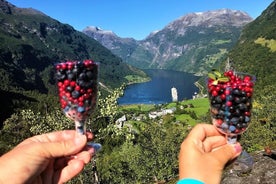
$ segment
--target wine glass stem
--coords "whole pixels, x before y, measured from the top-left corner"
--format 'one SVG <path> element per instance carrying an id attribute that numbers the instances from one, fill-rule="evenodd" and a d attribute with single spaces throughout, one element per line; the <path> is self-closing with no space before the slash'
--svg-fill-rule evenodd
<path id="1" fill-rule="evenodd" d="M 77 132 L 78 133 L 82 135 L 85 134 L 86 130 L 85 122 L 83 121 L 75 121 L 75 128 Z"/>
<path id="2" fill-rule="evenodd" d="M 235 144 L 237 141 L 238 136 L 236 135 L 227 135 L 227 142 L 230 144 Z"/>

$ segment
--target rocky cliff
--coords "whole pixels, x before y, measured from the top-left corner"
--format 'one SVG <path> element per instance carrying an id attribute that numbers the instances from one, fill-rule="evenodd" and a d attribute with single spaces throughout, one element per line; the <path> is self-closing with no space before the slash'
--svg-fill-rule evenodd
<path id="1" fill-rule="evenodd" d="M 274 150 L 272 153 L 268 154 L 262 151 L 259 152 L 253 153 L 251 154 L 253 158 L 254 162 L 252 169 L 245 172 L 238 172 L 239 168 L 234 164 L 229 166 L 223 176 L 221 184 L 275 184 L 276 182 L 276 153 Z"/>

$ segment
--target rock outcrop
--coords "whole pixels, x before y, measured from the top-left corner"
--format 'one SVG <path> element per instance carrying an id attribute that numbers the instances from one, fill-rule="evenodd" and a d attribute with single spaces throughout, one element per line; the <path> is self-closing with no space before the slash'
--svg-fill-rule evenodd
<path id="1" fill-rule="evenodd" d="M 239 168 L 235 168 L 235 164 L 230 164 L 227 168 L 223 176 L 221 184 L 275 184 L 276 182 L 276 152 L 274 151 L 273 151 L 269 154 L 266 153 L 262 151 L 261 152 L 253 153 L 249 154 L 253 157 L 254 163 L 252 169 L 244 172 L 238 172 Z"/>

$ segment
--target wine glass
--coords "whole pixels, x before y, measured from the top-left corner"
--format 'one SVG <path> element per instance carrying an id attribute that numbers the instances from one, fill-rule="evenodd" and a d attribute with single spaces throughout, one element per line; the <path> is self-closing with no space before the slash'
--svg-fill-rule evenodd
<path id="1" fill-rule="evenodd" d="M 208 82 L 207 80 L 208 93 L 210 104 L 210 108 L 212 120 L 213 125 L 217 128 L 217 130 L 226 135 L 229 144 L 235 144 L 239 136 L 246 131 L 250 123 L 251 117 L 252 103 L 253 89 L 255 80 L 256 80 L 254 76 L 248 74 L 235 72 L 231 70 L 224 72 L 223 74 L 215 70 L 213 72 L 208 74 Z M 234 163 L 238 166 L 236 170 L 251 170 L 253 165 L 253 160 L 251 156 L 244 150 Z"/>
<path id="2" fill-rule="evenodd" d="M 56 77 L 58 89 L 60 105 L 65 115 L 75 123 L 75 128 L 78 134 L 86 134 L 86 124 L 85 122 L 87 118 L 95 109 L 97 101 L 98 89 L 98 64 L 91 60 L 85 60 L 83 61 L 68 61 L 59 63 L 55 65 L 56 73 Z M 95 143 L 87 143 L 90 145 L 96 147 L 98 150 L 100 145 Z"/>

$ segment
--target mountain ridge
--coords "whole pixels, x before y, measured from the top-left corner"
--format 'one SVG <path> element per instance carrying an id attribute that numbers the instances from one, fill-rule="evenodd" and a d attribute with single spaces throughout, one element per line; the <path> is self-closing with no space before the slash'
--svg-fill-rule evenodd
<path id="1" fill-rule="evenodd" d="M 166 25 L 163 29 L 151 32 L 144 40 L 132 40 L 125 44 L 126 39 L 130 40 L 132 38 L 120 38 L 114 33 L 110 32 L 108 33 L 109 37 L 103 32 L 97 32 L 92 29 L 85 29 L 82 31 L 90 37 L 94 38 L 117 55 L 123 59 L 123 61 L 136 67 L 144 69 L 167 69 L 195 73 L 202 75 L 211 68 L 219 64 L 227 52 L 235 43 L 238 39 L 240 33 L 243 26 L 253 20 L 247 13 L 238 10 L 224 9 L 202 12 L 190 13 L 186 15 L 182 16 Z M 203 65 L 207 63 L 208 67 Z M 193 53 L 197 53 L 197 57 Z"/>

